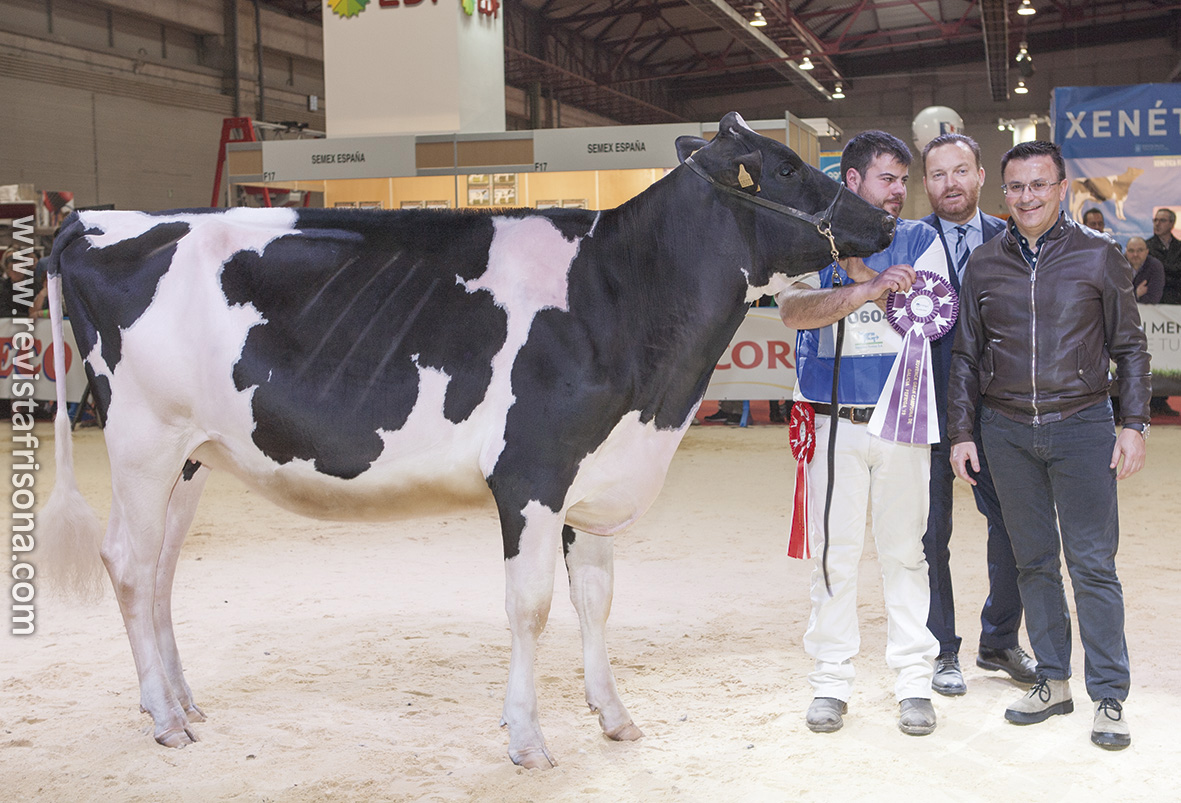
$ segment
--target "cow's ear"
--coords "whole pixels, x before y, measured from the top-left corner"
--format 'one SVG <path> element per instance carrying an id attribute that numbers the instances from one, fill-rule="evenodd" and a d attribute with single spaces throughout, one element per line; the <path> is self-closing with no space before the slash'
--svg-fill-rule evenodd
<path id="1" fill-rule="evenodd" d="M 759 191 L 762 167 L 762 151 L 755 150 L 737 157 L 733 159 L 733 163 L 726 168 L 718 179 L 728 185 L 750 194 L 755 194 Z"/>
<path id="2" fill-rule="evenodd" d="M 681 136 L 676 139 L 675 144 L 679 162 L 683 163 L 687 158 L 700 149 L 708 144 L 707 140 L 698 137 L 690 136 Z"/>

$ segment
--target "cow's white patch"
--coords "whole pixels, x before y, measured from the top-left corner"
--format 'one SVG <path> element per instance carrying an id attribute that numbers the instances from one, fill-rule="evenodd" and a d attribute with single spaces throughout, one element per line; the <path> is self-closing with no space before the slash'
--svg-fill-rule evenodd
<path id="1" fill-rule="evenodd" d="M 490 434 L 480 458 L 480 469 L 486 477 L 491 473 L 505 446 L 504 428 L 508 410 L 516 400 L 511 385 L 512 367 L 518 353 L 526 341 L 535 315 L 545 308 L 568 309 L 568 275 L 581 240 L 568 241 L 548 219 L 541 217 L 507 218 L 493 218 L 495 228 L 488 259 L 488 268 L 482 276 L 464 283 L 467 292 L 488 291 L 507 314 L 507 335 L 503 346 L 493 359 L 490 386 L 481 407 L 477 412 L 499 427 L 499 434 Z"/>
<path id="2" fill-rule="evenodd" d="M 611 535 L 627 527 L 640 517 L 655 500 L 662 486 L 674 453 L 692 421 L 696 407 L 677 430 L 659 430 L 653 422 L 641 423 L 638 411 L 633 411 L 620 420 L 608 437 L 596 450 L 581 461 L 576 477 L 567 495 L 567 522 L 578 529 L 601 535 Z"/>
<path id="3" fill-rule="evenodd" d="M 95 375 L 105 377 L 110 381 L 112 377 L 111 370 L 102 356 L 102 345 L 103 345 L 101 333 L 97 333 L 95 344 L 90 353 L 84 356 L 84 360 L 91 368 Z"/>
<path id="4" fill-rule="evenodd" d="M 189 223 L 191 232 L 179 241 L 169 269 L 160 279 L 154 297 L 139 318 L 122 331 L 121 360 L 110 373 L 111 403 L 106 426 L 107 444 L 117 443 L 130 449 L 175 450 L 183 456 L 204 440 L 219 442 L 236 457 L 260 456 L 249 438 L 253 428 L 250 401 L 253 391 L 238 391 L 233 384 L 232 369 L 241 354 L 249 329 L 264 320 L 252 305 L 229 305 L 220 285 L 221 266 L 236 253 L 249 249 L 261 253 L 273 239 L 292 232 L 296 217 L 293 209 L 253 210 L 240 209 L 218 214 L 147 215 L 139 212 L 82 214 L 82 224 L 102 231 L 88 236 L 92 246 L 103 247 L 141 236 L 155 226 L 175 222 Z"/>
<path id="5" fill-rule="evenodd" d="M 784 274 L 772 274 L 768 282 L 764 285 L 756 287 L 749 285 L 750 278 L 748 273 L 744 268 L 743 273 L 748 283 L 748 288 L 745 299 L 749 303 L 757 300 L 765 295 L 776 295 L 791 284 L 793 280 L 789 278 Z"/>

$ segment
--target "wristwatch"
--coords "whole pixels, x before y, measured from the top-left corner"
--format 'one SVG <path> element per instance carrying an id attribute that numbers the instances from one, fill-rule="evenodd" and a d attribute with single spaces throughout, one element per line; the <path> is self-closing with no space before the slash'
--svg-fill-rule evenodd
<path id="1" fill-rule="evenodd" d="M 1149 436 L 1150 424 L 1148 423 L 1134 422 L 1129 422 L 1122 425 L 1125 428 L 1132 429 L 1139 432 L 1146 442 Z"/>

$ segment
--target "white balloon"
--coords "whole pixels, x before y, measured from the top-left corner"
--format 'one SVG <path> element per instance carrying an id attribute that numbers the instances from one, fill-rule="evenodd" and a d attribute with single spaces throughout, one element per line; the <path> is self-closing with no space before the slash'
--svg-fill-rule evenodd
<path id="1" fill-rule="evenodd" d="M 912 124 L 912 131 L 915 145 L 920 150 L 935 137 L 945 133 L 963 133 L 964 129 L 962 117 L 951 108 L 943 106 L 932 106 L 923 109 L 915 117 Z"/>

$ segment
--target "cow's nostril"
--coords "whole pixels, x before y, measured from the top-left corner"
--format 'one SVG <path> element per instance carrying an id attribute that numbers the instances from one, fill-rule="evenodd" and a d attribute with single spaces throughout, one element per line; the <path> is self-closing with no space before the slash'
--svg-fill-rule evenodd
<path id="1" fill-rule="evenodd" d="M 884 233 L 891 236 L 894 234 L 896 226 L 896 219 L 892 216 L 886 216 L 884 219 L 882 224 Z"/>

